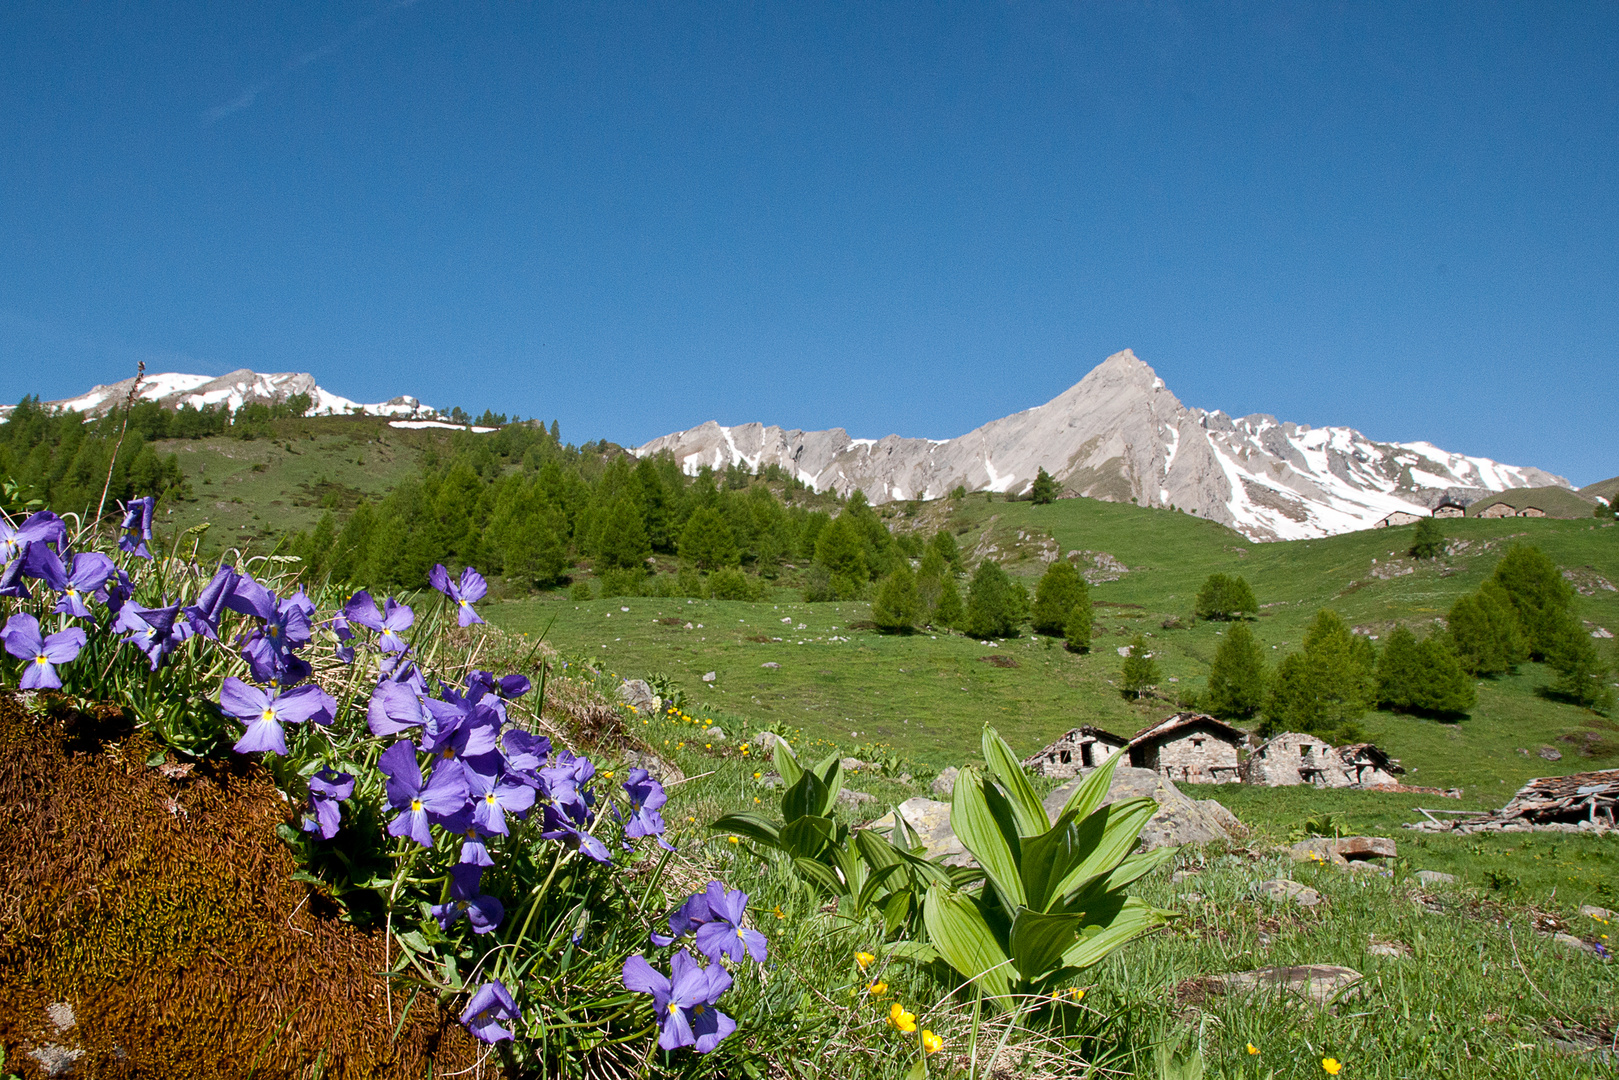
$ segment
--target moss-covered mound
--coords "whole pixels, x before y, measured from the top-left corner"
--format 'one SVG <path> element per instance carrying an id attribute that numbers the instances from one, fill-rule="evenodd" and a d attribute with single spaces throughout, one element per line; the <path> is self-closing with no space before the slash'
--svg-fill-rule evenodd
<path id="1" fill-rule="evenodd" d="M 247 760 L 183 770 L 146 766 L 156 744 L 130 728 L 118 713 L 35 716 L 10 695 L 0 696 L 0 1041 L 8 1052 L 7 1068 L 31 1077 L 43 1071 L 37 1055 L 76 1055 L 71 1074 L 81 1077 L 422 1077 L 466 1070 L 478 1060 L 478 1046 L 430 994 L 419 995 L 395 1038 L 408 994 L 385 989 L 384 935 L 350 927 L 308 887 L 291 879 L 296 867 L 275 829 L 294 815 L 265 772 Z"/>

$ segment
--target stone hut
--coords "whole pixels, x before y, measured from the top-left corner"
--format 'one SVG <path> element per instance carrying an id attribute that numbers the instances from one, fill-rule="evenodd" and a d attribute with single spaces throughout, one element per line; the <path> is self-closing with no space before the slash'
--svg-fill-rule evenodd
<path id="1" fill-rule="evenodd" d="M 1132 767 L 1151 769 L 1174 783 L 1224 783 L 1241 782 L 1239 752 L 1247 737 L 1245 733 L 1209 715 L 1186 712 L 1176 714 L 1138 733 L 1128 745 L 1129 763 Z"/>
<path id="2" fill-rule="evenodd" d="M 1264 786 L 1294 786 L 1304 784 L 1319 786 L 1345 786 L 1340 765 L 1332 747 L 1316 736 L 1285 731 L 1251 751 L 1242 768 L 1242 778 L 1245 783 Z"/>
<path id="3" fill-rule="evenodd" d="M 1542 518 L 1547 516 L 1543 510 L 1532 506 L 1528 506 L 1519 510 L 1517 516 L 1527 518 Z"/>
<path id="4" fill-rule="evenodd" d="M 1041 776 L 1058 779 L 1070 779 L 1104 763 L 1126 745 L 1128 740 L 1093 726 L 1084 725 L 1070 730 L 1048 746 L 1025 759 L 1022 765 Z"/>
<path id="5" fill-rule="evenodd" d="M 1432 515 L 1435 519 L 1449 519 L 1465 517 L 1465 508 L 1454 503 L 1444 502 L 1435 508 Z"/>
<path id="6" fill-rule="evenodd" d="M 1365 788 L 1399 783 L 1397 776 L 1405 771 L 1399 762 L 1371 743 L 1360 743 L 1341 747 L 1333 752 L 1343 780 L 1326 786 L 1347 786 Z"/>
<path id="7" fill-rule="evenodd" d="M 1517 510 L 1505 501 L 1493 503 L 1478 512 L 1477 517 L 1487 519 L 1512 517 L 1517 515 Z"/>
<path id="8" fill-rule="evenodd" d="M 1420 520 L 1424 515 L 1417 514 L 1404 511 L 1395 511 L 1379 521 L 1372 527 L 1377 528 L 1396 527 L 1414 523 Z"/>

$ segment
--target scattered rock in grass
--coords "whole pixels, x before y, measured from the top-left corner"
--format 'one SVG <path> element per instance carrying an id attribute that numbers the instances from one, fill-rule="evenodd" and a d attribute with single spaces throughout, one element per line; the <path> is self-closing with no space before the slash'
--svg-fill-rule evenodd
<path id="1" fill-rule="evenodd" d="M 1404 958 L 1411 955 L 1411 949 L 1402 942 L 1371 941 L 1366 948 L 1367 955 L 1389 958 Z"/>
<path id="2" fill-rule="evenodd" d="M 684 772 L 672 763 L 649 751 L 628 750 L 624 754 L 627 767 L 645 769 L 651 777 L 665 784 L 683 782 L 685 778 Z"/>
<path id="3" fill-rule="evenodd" d="M 29 1051 L 29 1056 L 38 1061 L 42 1073 L 49 1078 L 70 1075 L 77 1060 L 84 1054 L 83 1050 L 61 1046 L 56 1044 L 48 1044 Z"/>
<path id="4" fill-rule="evenodd" d="M 1320 894 L 1312 888 L 1290 879 L 1272 879 L 1259 883 L 1256 887 L 1256 891 L 1275 900 L 1284 901 L 1290 900 L 1304 907 L 1314 907 L 1321 902 Z"/>
<path id="5" fill-rule="evenodd" d="M 1397 846 L 1391 838 L 1356 836 L 1335 838 L 1327 837 L 1314 837 L 1295 844 L 1288 851 L 1295 861 L 1323 862 L 1344 867 L 1351 862 L 1377 858 L 1394 858 L 1397 852 Z"/>
<path id="6" fill-rule="evenodd" d="M 992 654 L 992 655 L 981 656 L 979 660 L 990 664 L 999 668 L 1016 668 L 1020 666 L 1018 661 L 1014 658 L 1009 656 Z"/>
<path id="7" fill-rule="evenodd" d="M 840 759 L 840 767 L 845 771 L 855 771 L 868 770 L 871 766 L 866 762 L 854 757 L 845 757 Z"/>
<path id="8" fill-rule="evenodd" d="M 1261 993 L 1324 1007 L 1357 993 L 1364 976 L 1350 968 L 1328 965 L 1296 965 L 1260 968 L 1252 971 L 1205 977 L 1188 981 L 1200 984 L 1186 993 L 1178 990 L 1177 997 L 1189 997 L 1201 993 L 1199 1000 L 1221 993 Z"/>
<path id="9" fill-rule="evenodd" d="M 776 744 L 780 743 L 786 746 L 786 740 L 773 732 L 761 731 L 753 736 L 751 743 L 756 752 L 767 753 L 772 753 Z"/>
<path id="10" fill-rule="evenodd" d="M 1367 860 L 1350 861 L 1347 868 L 1353 873 L 1392 877 L 1392 871 L 1386 867 Z"/>
<path id="11" fill-rule="evenodd" d="M 1428 870 L 1420 870 L 1414 876 L 1417 881 L 1425 885 L 1448 884 L 1454 884 L 1456 880 L 1454 876 L 1446 873 Z"/>
<path id="12" fill-rule="evenodd" d="M 650 686 L 645 680 L 637 679 L 625 680 L 619 688 L 618 693 L 621 700 L 627 704 L 633 706 L 640 711 L 649 712 L 654 709 L 654 700 L 655 696 Z"/>
<path id="13" fill-rule="evenodd" d="M 781 665 L 773 661 L 762 663 L 761 668 L 774 670 L 779 669 Z"/>
<path id="14" fill-rule="evenodd" d="M 716 724 L 705 729 L 705 735 L 712 740 L 722 740 L 727 737 L 724 729 Z"/>
<path id="15" fill-rule="evenodd" d="M 1201 872 L 1194 870 L 1184 869 L 1175 871 L 1171 876 L 1171 883 L 1179 883 L 1197 876 Z"/>
<path id="16" fill-rule="evenodd" d="M 1116 768 L 1104 805 L 1134 797 L 1150 797 L 1159 803 L 1159 808 L 1140 833 L 1140 850 L 1151 850 L 1165 846 L 1235 840 L 1234 832 L 1224 822 L 1237 820 L 1222 806 L 1217 813 L 1205 804 L 1213 800 L 1195 801 L 1185 795 L 1170 781 L 1155 771 L 1121 765 Z M 1084 778 L 1075 778 L 1052 791 L 1042 802 L 1053 824 L 1063 806 Z"/>
<path id="17" fill-rule="evenodd" d="M 715 682 L 717 675 L 715 671 L 709 671 L 702 676 L 702 681 L 711 684 Z"/>
<path id="18" fill-rule="evenodd" d="M 1610 920 L 1615 917 L 1615 913 L 1608 909 L 1594 905 L 1582 905 L 1579 909 L 1579 914 L 1587 917 L 1604 920 Z"/>
<path id="19" fill-rule="evenodd" d="M 694 629 L 694 624 L 688 621 L 688 622 L 684 624 L 684 629 L 690 630 Z"/>
<path id="20" fill-rule="evenodd" d="M 901 803 L 898 810 L 908 825 L 922 840 L 929 858 L 943 856 L 946 865 L 972 865 L 972 857 L 950 827 L 950 803 L 916 797 Z M 893 829 L 894 817 L 891 812 L 870 823 L 868 827 L 884 831 Z"/>
<path id="21" fill-rule="evenodd" d="M 1567 948 L 1583 952 L 1593 952 L 1597 951 L 1591 944 L 1580 938 L 1564 932 L 1560 932 L 1552 935 L 1552 941 Z"/>
<path id="22" fill-rule="evenodd" d="M 1227 832 L 1234 838 L 1239 839 L 1246 838 L 1249 834 L 1248 828 L 1227 808 L 1216 800 L 1212 799 L 1205 799 L 1195 801 L 1208 815 L 1224 827 Z"/>
<path id="23" fill-rule="evenodd" d="M 931 785 L 932 794 L 947 800 L 951 797 L 955 780 L 959 772 L 958 768 L 952 766 L 944 769 L 936 776 Z"/>
<path id="24" fill-rule="evenodd" d="M 836 800 L 839 805 L 851 810 L 856 809 L 864 804 L 876 802 L 875 797 L 867 793 L 845 788 L 841 788 Z"/>
<path id="25" fill-rule="evenodd" d="M 1561 760 L 1562 756 L 1561 752 L 1554 748 L 1547 746 L 1543 746 L 1537 752 L 1539 757 L 1548 761 L 1557 761 Z"/>
<path id="26" fill-rule="evenodd" d="M 763 774 L 758 782 L 761 786 L 767 789 L 777 789 L 783 786 L 784 781 L 780 775 L 773 772 Z"/>

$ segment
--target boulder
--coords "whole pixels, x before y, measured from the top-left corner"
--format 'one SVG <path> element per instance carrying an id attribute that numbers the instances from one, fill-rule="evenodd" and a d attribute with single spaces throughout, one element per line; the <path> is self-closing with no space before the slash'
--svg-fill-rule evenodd
<path id="1" fill-rule="evenodd" d="M 719 725 L 714 725 L 705 729 L 705 735 L 710 739 L 714 741 L 724 740 L 727 737 L 725 731 Z"/>
<path id="2" fill-rule="evenodd" d="M 1549 746 L 1543 746 L 1537 752 L 1538 756 L 1547 761 L 1555 762 L 1561 760 L 1562 756 L 1561 751 Z"/>
<path id="3" fill-rule="evenodd" d="M 908 825 L 921 838 L 929 858 L 943 856 L 948 865 L 971 865 L 972 858 L 951 828 L 949 820 L 951 803 L 916 797 L 899 804 L 898 810 Z M 891 812 L 871 823 L 868 827 L 884 831 L 892 830 L 895 816 Z"/>
<path id="4" fill-rule="evenodd" d="M 1615 913 L 1608 909 L 1594 905 L 1582 905 L 1579 909 L 1579 914 L 1591 918 L 1602 920 L 1610 920 L 1615 917 Z"/>
<path id="5" fill-rule="evenodd" d="M 845 788 L 840 788 L 836 802 L 847 809 L 854 810 L 865 804 L 875 802 L 875 797 L 867 793 Z"/>
<path id="6" fill-rule="evenodd" d="M 1173 783 L 1155 771 L 1121 765 L 1116 768 L 1104 805 L 1134 797 L 1150 797 L 1159 803 L 1159 809 L 1140 833 L 1140 850 L 1150 850 L 1166 846 L 1233 840 L 1237 838 L 1227 821 L 1242 825 L 1223 806 L 1215 812 L 1203 803 L 1191 799 L 1179 791 Z M 1052 791 L 1043 801 L 1049 817 L 1054 823 L 1063 806 L 1084 778 L 1076 778 Z"/>
<path id="7" fill-rule="evenodd" d="M 1397 851 L 1396 843 L 1390 838 L 1358 836 L 1337 838 L 1325 837 L 1315 837 L 1293 844 L 1288 853 L 1297 861 L 1323 862 L 1342 866 L 1354 861 L 1361 861 L 1374 858 L 1394 858 Z"/>
<path id="8" fill-rule="evenodd" d="M 1257 884 L 1254 889 L 1262 895 L 1280 901 L 1292 901 L 1304 907 L 1314 907 L 1320 903 L 1321 897 L 1317 891 L 1298 882 L 1288 879 L 1271 879 Z"/>
<path id="9" fill-rule="evenodd" d="M 1328 965 L 1297 965 L 1263 968 L 1252 971 L 1216 976 L 1212 979 L 1231 992 L 1263 993 L 1275 996 L 1289 996 L 1319 1007 L 1334 1003 L 1362 981 L 1362 974 L 1350 968 Z"/>
<path id="10" fill-rule="evenodd" d="M 685 781 L 685 775 L 676 765 L 663 759 L 650 751 L 632 750 L 625 751 L 624 758 L 627 767 L 645 769 L 651 777 L 666 785 Z"/>
<path id="11" fill-rule="evenodd" d="M 755 752 L 766 754 L 772 753 L 776 744 L 780 743 L 786 746 L 786 740 L 773 732 L 761 731 L 754 735 L 751 742 Z"/>
<path id="12" fill-rule="evenodd" d="M 1592 952 L 1596 951 L 1591 945 L 1582 939 L 1567 933 L 1560 932 L 1553 935 L 1552 940 L 1563 947 L 1584 952 Z"/>
<path id="13" fill-rule="evenodd" d="M 840 767 L 845 771 L 853 771 L 869 770 L 871 766 L 866 762 L 860 759 L 852 757 L 845 757 L 840 759 Z"/>
<path id="14" fill-rule="evenodd" d="M 714 671 L 709 671 L 701 677 L 703 682 L 711 684 L 715 682 L 718 674 Z"/>
<path id="15" fill-rule="evenodd" d="M 932 783 L 931 788 L 932 793 L 939 798 L 948 800 L 953 792 L 954 781 L 959 773 L 958 767 L 950 766 L 941 771 Z"/>
<path id="16" fill-rule="evenodd" d="M 1411 955 L 1411 949 L 1402 942 L 1385 942 L 1373 941 L 1367 945 L 1366 950 L 1367 955 L 1399 959 Z"/>
<path id="17" fill-rule="evenodd" d="M 655 710 L 655 696 L 649 684 L 645 680 L 633 679 L 624 681 L 619 688 L 618 695 L 625 704 L 633 706 L 641 712 L 650 712 Z"/>
<path id="18" fill-rule="evenodd" d="M 1444 885 L 1453 884 L 1457 881 L 1454 876 L 1446 873 L 1428 870 L 1420 870 L 1414 876 L 1417 881 L 1425 885 Z"/>

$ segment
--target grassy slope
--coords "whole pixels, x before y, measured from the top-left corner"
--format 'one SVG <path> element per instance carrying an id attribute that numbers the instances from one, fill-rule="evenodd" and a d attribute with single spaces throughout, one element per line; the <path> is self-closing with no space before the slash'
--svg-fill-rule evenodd
<path id="1" fill-rule="evenodd" d="M 1095 648 L 1081 657 L 1027 638 L 992 647 L 955 635 L 893 638 L 847 628 L 869 614 L 863 603 L 805 605 L 786 589 L 764 605 L 627 597 L 575 603 L 557 594 L 491 607 L 491 618 L 513 629 L 535 632 L 554 620 L 551 641 L 627 675 L 667 672 L 709 710 L 734 716 L 745 726 L 779 726 L 852 748 L 867 742 L 885 743 L 903 755 L 941 765 L 973 756 L 983 722 L 995 723 L 1019 752 L 1031 751 L 1082 721 L 1127 735 L 1174 708 L 1168 700 L 1127 703 L 1110 686 L 1122 662 L 1115 650 L 1137 631 L 1149 634 L 1162 670 L 1164 692 L 1202 684 L 1222 632 L 1218 623 L 1165 631 L 1164 618 L 1189 615 L 1197 585 L 1212 571 L 1240 573 L 1253 584 L 1265 608 L 1253 629 L 1277 657 L 1299 643 L 1309 619 L 1324 605 L 1380 635 L 1399 620 L 1421 628 L 1488 576 L 1505 545 L 1515 539 L 1537 544 L 1564 567 L 1589 567 L 1609 581 L 1619 580 L 1619 533 L 1585 521 L 1447 521 L 1447 535 L 1469 543 L 1462 552 L 1384 581 L 1369 575 L 1409 542 L 1411 528 L 1362 532 L 1323 540 L 1254 546 L 1224 528 L 1183 514 L 1084 500 L 1067 500 L 1046 507 L 967 500 L 948 519 L 965 551 L 991 546 L 1032 584 L 1042 567 L 1034 553 L 1042 536 L 1053 535 L 1063 550 L 1106 551 L 1133 569 L 1120 580 L 1091 590 L 1099 605 Z M 1526 665 L 1517 676 L 1482 683 L 1475 713 L 1457 725 L 1379 713 L 1367 715 L 1365 726 L 1409 768 L 1412 783 L 1466 787 L 1490 804 L 1531 776 L 1576 771 L 1614 762 L 1578 756 L 1558 736 L 1596 732 L 1613 745 L 1613 722 L 1533 693 L 1551 677 L 1540 665 Z M 1619 593 L 1600 590 L 1578 602 L 1585 619 L 1619 630 Z M 1547 763 L 1532 753 L 1545 744 L 1565 750 L 1563 762 Z M 924 507 L 920 519 L 931 527 L 950 505 Z M 1013 657 L 1015 670 L 982 662 L 986 656 Z M 700 682 L 706 671 L 717 672 L 712 687 Z"/>

